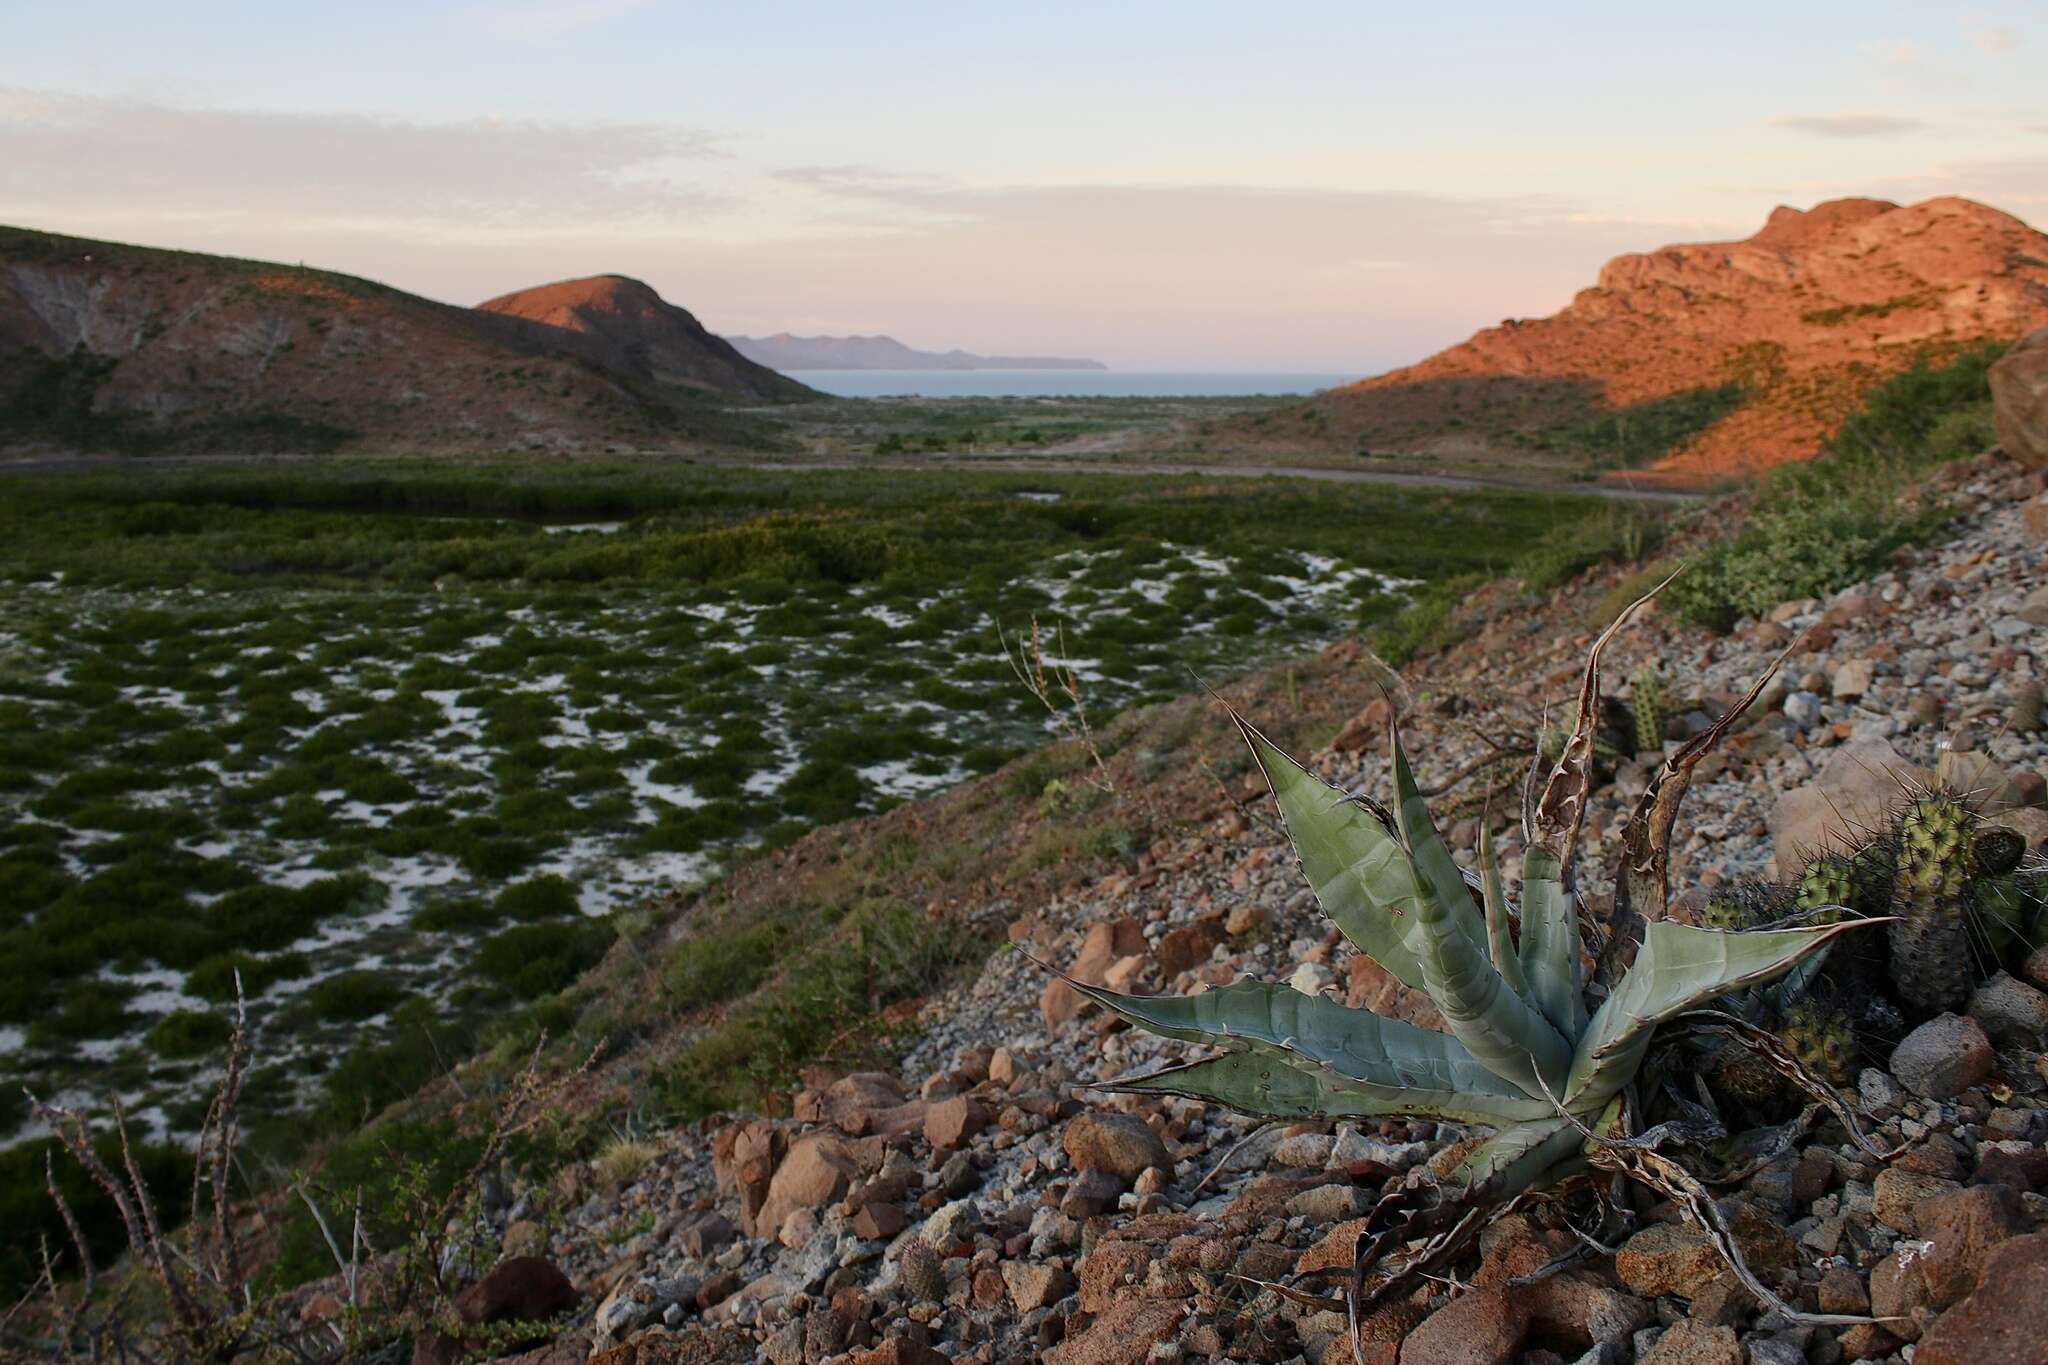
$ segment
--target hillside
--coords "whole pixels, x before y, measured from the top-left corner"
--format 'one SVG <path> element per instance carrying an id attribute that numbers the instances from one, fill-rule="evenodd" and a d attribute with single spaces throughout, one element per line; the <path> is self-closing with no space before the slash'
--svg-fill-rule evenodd
<path id="1" fill-rule="evenodd" d="M 504 295 L 477 305 L 481 311 L 530 321 L 585 336 L 598 348 L 593 355 L 607 370 L 661 383 L 771 401 L 789 401 L 814 396 L 811 390 L 742 354 L 726 341 L 708 332 L 689 312 L 665 301 L 649 285 L 623 276 L 605 275 L 550 284 Z"/>
<path id="2" fill-rule="evenodd" d="M 1036 369 L 1069 370 L 1104 370 L 1108 367 L 1092 359 L 1021 356 L 984 356 L 957 349 L 941 352 L 919 351 L 888 336 L 807 337 L 780 333 L 765 337 L 731 337 L 730 342 L 742 355 L 779 370 L 939 370 L 954 371 Z"/>
<path id="3" fill-rule="evenodd" d="M 1875 199 L 1846 199 L 1774 211 L 1761 231 L 1742 241 L 1670 246 L 1614 259 L 1566 308 L 1547 318 L 1507 321 L 1414 365 L 1317 396 L 1296 413 L 1298 422 L 1237 430 L 1235 437 L 1269 445 L 1276 435 L 1363 452 L 1488 457 L 1554 453 L 1581 467 L 1643 466 L 1671 481 L 1704 482 L 1813 456 L 1873 382 L 1904 367 L 1925 350 L 2015 337 L 2048 322 L 2048 238 L 2010 215 L 1962 198 L 1939 198 L 1906 207 Z"/>
<path id="4" fill-rule="evenodd" d="M 123 452 L 573 450 L 761 443 L 765 429 L 725 411 L 731 400 L 800 399 L 810 391 L 745 361 L 643 285 L 620 281 L 607 295 L 634 303 L 630 316 L 593 298 L 573 300 L 555 317 L 535 318 L 442 304 L 368 281 L 327 271 L 0 228 L 0 447 Z"/>

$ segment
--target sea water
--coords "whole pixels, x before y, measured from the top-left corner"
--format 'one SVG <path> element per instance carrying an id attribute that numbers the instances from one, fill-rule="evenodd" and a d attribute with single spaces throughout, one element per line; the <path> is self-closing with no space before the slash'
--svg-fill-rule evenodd
<path id="1" fill-rule="evenodd" d="M 1150 397 L 1231 397 L 1265 395 L 1304 395 L 1358 380 L 1363 373 L 1032 370 L 931 371 L 927 370 L 853 371 L 847 370 L 790 370 L 787 375 L 823 392 L 842 397 Z"/>

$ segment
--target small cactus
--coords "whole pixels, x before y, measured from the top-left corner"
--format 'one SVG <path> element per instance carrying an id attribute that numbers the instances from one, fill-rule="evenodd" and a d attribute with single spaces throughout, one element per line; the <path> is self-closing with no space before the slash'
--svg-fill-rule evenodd
<path id="1" fill-rule="evenodd" d="M 2043 724 L 2044 689 L 2042 683 L 2037 680 L 2027 680 L 2019 686 L 2010 715 L 2010 728 L 2016 734 L 2028 734 L 2041 729 Z"/>
<path id="2" fill-rule="evenodd" d="M 905 1246 L 900 1256 L 899 1265 L 900 1278 L 912 1302 L 944 1302 L 946 1285 L 941 1262 L 935 1250 L 920 1238 L 912 1237 Z"/>
<path id="3" fill-rule="evenodd" d="M 1700 913 L 1702 927 L 1728 932 L 1739 932 L 1767 925 L 1782 917 L 1787 908 L 1785 892 L 1781 888 L 1757 881 L 1728 882 L 1714 890 Z"/>
<path id="4" fill-rule="evenodd" d="M 1855 870 L 1849 858 L 1825 855 L 1814 860 L 1805 871 L 1797 890 L 1796 907 L 1803 912 L 1819 912 L 1801 918 L 1808 923 L 1833 923 L 1842 919 L 1842 907 L 1853 906 L 1857 898 Z"/>
<path id="5" fill-rule="evenodd" d="M 1660 752 L 1664 741 L 1664 716 L 1660 677 L 1652 665 L 1644 664 L 1631 675 L 1631 699 L 1635 750 L 1638 754 Z"/>
<path id="6" fill-rule="evenodd" d="M 1960 800 L 1948 795 L 1928 795 L 1915 800 L 1907 809 L 1898 826 L 1898 854 L 1893 909 L 1898 918 L 1889 926 L 1892 982 L 1901 1000 L 1924 1014 L 1960 1009 L 1976 980 L 1976 966 L 1969 935 L 1970 883 L 1976 869 L 1971 845 L 1978 819 Z"/>
<path id="7" fill-rule="evenodd" d="M 1813 1073 L 1832 1084 L 1845 1085 L 1856 1075 L 1858 1047 L 1851 1021 L 1844 1011 L 1816 1002 L 1808 1001 L 1791 1006 L 1784 1013 L 1777 1033 L 1788 1050 Z"/>
<path id="8" fill-rule="evenodd" d="M 2026 844 L 2024 837 L 2016 830 L 1994 826 L 1984 830 L 1972 841 L 1971 852 L 1977 874 L 1989 878 L 2002 877 L 2016 868 L 2025 854 Z"/>

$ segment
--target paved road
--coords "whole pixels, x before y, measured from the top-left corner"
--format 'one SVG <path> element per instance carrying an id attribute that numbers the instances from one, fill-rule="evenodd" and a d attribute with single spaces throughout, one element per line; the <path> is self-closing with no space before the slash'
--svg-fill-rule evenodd
<path id="1" fill-rule="evenodd" d="M 693 464 L 776 471 L 811 469 L 972 470 L 1064 476 L 1093 474 L 1132 477 L 1148 474 L 1226 478 L 1278 477 L 1342 483 L 1375 483 L 1393 486 L 1461 490 L 1517 490 L 1600 497 L 1611 500 L 1650 503 L 1680 503 L 1695 500 L 1699 494 L 1593 483 L 1544 485 L 1419 472 L 1283 465 L 1084 459 L 936 452 L 908 461 L 831 457 L 776 461 L 734 456 L 679 457 Z M 118 469 L 129 463 L 120 457 L 50 456 L 0 462 L 0 474 L 49 474 Z M 265 456 L 219 455 L 160 457 L 134 462 L 139 468 L 180 468 L 332 461 L 335 456 Z"/>

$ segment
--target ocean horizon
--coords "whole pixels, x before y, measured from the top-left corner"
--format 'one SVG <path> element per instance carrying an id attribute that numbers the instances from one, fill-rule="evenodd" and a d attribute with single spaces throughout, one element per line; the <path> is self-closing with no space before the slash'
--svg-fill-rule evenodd
<path id="1" fill-rule="evenodd" d="M 1358 380 L 1363 373 L 1273 371 L 954 370 L 788 370 L 787 376 L 834 396 L 862 398 L 901 397 L 942 398 L 993 397 L 1235 397 L 1305 395 Z"/>

